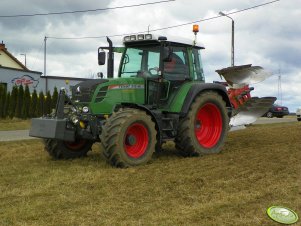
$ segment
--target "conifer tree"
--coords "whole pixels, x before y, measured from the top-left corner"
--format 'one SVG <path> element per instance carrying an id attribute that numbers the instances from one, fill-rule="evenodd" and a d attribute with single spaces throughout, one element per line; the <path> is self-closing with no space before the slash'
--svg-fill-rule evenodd
<path id="1" fill-rule="evenodd" d="M 51 112 L 51 104 L 52 104 L 50 91 L 47 91 L 45 102 L 44 107 L 45 105 L 44 110 L 44 114 L 50 114 Z"/>
<path id="2" fill-rule="evenodd" d="M 44 95 L 42 91 L 40 91 L 38 99 L 37 114 L 38 117 L 44 115 L 44 104 L 45 100 L 44 99 Z"/>
<path id="3" fill-rule="evenodd" d="M 56 87 L 54 87 L 54 89 L 52 97 L 52 103 L 51 108 L 54 109 L 56 108 L 56 106 L 58 98 L 58 91 Z"/>
<path id="4" fill-rule="evenodd" d="M 10 97 L 9 112 L 9 117 L 12 118 L 16 115 L 15 114 L 16 107 L 18 96 L 18 87 L 16 86 L 15 85 L 12 89 L 12 91 Z"/>
<path id="5" fill-rule="evenodd" d="M 3 112 L 3 116 L 5 116 L 2 118 L 7 118 L 9 115 L 9 111 L 10 101 L 10 97 L 11 95 L 9 91 L 6 95 L 6 99 Z"/>
<path id="6" fill-rule="evenodd" d="M 0 118 L 3 118 L 3 113 L 5 98 L 4 93 L 6 93 L 3 86 L 1 84 L 0 87 Z"/>
<path id="7" fill-rule="evenodd" d="M 18 91 L 17 101 L 16 108 L 15 116 L 18 118 L 22 118 L 22 110 L 23 104 L 24 94 L 24 90 L 23 85 L 20 85 Z"/>
<path id="8" fill-rule="evenodd" d="M 25 119 L 29 118 L 29 112 L 30 104 L 31 100 L 30 93 L 28 85 L 26 85 L 25 88 L 23 100 L 22 112 L 21 116 L 22 116 L 21 118 Z"/>
<path id="9" fill-rule="evenodd" d="M 37 113 L 38 99 L 37 91 L 34 88 L 34 90 L 31 97 L 30 108 L 30 114 L 29 112 L 30 117 L 37 117 L 38 115 Z"/>
<path id="10" fill-rule="evenodd" d="M 6 89 L 4 86 L 2 90 L 2 96 L 1 94 L 2 98 L 1 102 L 0 106 L 1 104 L 0 112 L 0 116 L 1 118 L 5 118 L 6 117 L 5 114 L 5 108 L 4 110 L 5 106 L 6 98 L 7 94 Z"/>

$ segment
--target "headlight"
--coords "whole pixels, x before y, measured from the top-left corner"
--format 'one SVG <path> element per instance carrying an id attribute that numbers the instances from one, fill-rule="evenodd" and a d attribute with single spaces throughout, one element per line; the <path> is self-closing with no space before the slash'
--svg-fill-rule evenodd
<path id="1" fill-rule="evenodd" d="M 137 39 L 140 40 L 144 40 L 144 34 L 139 34 L 138 36 L 137 34 Z"/>
<path id="2" fill-rule="evenodd" d="M 77 113 L 77 109 L 76 108 L 72 106 L 71 109 L 71 110 L 73 113 Z"/>
<path id="3" fill-rule="evenodd" d="M 130 41 L 130 36 L 125 36 L 124 38 L 124 42 L 126 42 Z"/>
<path id="4" fill-rule="evenodd" d="M 76 93 L 79 94 L 81 93 L 80 87 L 79 85 L 76 89 Z"/>
<path id="5" fill-rule="evenodd" d="M 79 120 L 77 116 L 73 116 L 72 115 L 71 120 L 75 126 L 79 121 Z"/>
<path id="6" fill-rule="evenodd" d="M 83 113 L 88 113 L 89 112 L 89 108 L 86 106 L 85 105 L 82 109 Z"/>
<path id="7" fill-rule="evenodd" d="M 152 38 L 152 34 L 146 34 L 145 37 L 146 40 L 151 40 Z"/>
<path id="8" fill-rule="evenodd" d="M 155 39 L 152 34 L 139 34 L 137 35 L 133 35 L 125 36 L 123 39 L 124 42 L 138 41 L 145 40 L 153 40 L 151 39 L 158 40 L 167 40 L 166 36 L 165 39 Z"/>
<path id="9" fill-rule="evenodd" d="M 135 41 L 136 39 L 136 35 L 131 35 L 130 38 L 131 41 Z"/>

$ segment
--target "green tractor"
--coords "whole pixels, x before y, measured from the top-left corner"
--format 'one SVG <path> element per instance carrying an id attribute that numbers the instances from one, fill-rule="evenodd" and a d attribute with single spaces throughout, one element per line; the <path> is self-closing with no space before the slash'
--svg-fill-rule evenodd
<path id="1" fill-rule="evenodd" d="M 162 36 L 157 37 L 151 34 L 140 34 L 123 37 L 124 47 L 113 47 L 111 40 L 107 38 L 109 45 L 98 49 L 98 65 L 104 65 L 107 61 L 107 78 L 88 80 L 80 83 L 73 87 L 71 97 L 67 96 L 64 90 L 60 91 L 56 109 L 51 115 L 32 119 L 32 125 L 30 131 L 30 136 L 43 138 L 46 150 L 54 159 L 66 159 L 86 156 L 94 142 L 100 142 L 103 148 L 105 158 L 115 167 L 126 167 L 144 164 L 150 161 L 154 152 L 160 150 L 162 144 L 167 141 L 174 141 L 181 154 L 185 156 L 197 156 L 220 152 L 228 132 L 233 107 L 226 88 L 223 84 L 205 82 L 200 52 L 204 47 L 195 41 L 172 40 Z M 122 53 L 118 73 L 118 78 L 113 78 L 114 71 L 114 56 L 115 52 Z"/>

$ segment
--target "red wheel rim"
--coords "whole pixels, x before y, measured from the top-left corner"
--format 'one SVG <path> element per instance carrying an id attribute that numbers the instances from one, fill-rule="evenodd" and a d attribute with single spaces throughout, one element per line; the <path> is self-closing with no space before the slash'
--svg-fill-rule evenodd
<path id="1" fill-rule="evenodd" d="M 222 117 L 219 108 L 215 105 L 211 103 L 206 103 L 208 104 L 203 105 L 198 111 L 196 115 L 195 126 L 195 135 L 200 145 L 201 145 L 206 148 L 211 148 L 215 146 L 218 142 L 220 138 L 222 131 Z"/>
<path id="2" fill-rule="evenodd" d="M 69 149 L 75 151 L 81 150 L 84 146 L 86 144 L 86 140 L 81 139 L 77 139 L 79 140 L 75 140 L 74 142 L 64 142 L 65 146 Z"/>
<path id="3" fill-rule="evenodd" d="M 129 156 L 133 158 L 138 158 L 142 156 L 143 156 L 147 149 L 149 141 L 149 136 L 147 128 L 142 124 L 140 123 L 134 123 L 127 129 L 124 141 L 125 150 L 128 155 Z"/>

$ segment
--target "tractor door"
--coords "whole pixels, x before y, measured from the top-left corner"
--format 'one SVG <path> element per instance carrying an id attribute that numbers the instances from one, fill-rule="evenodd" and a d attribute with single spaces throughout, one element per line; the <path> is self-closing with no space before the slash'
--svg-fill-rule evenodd
<path id="1" fill-rule="evenodd" d="M 157 106 L 161 105 L 168 100 L 170 82 L 162 77 L 162 67 L 161 52 L 162 48 L 159 43 L 145 45 L 143 42 L 139 45 L 131 46 L 127 47 L 125 52 L 124 52 L 119 70 L 119 76 L 123 78 L 134 77 L 140 77 L 145 79 L 145 104 L 148 105 Z"/>
<path id="2" fill-rule="evenodd" d="M 156 65 L 159 64 L 159 53 L 149 53 L 148 64 L 148 69 L 151 74 L 156 72 L 157 76 L 155 80 L 152 76 L 147 79 L 148 86 L 148 103 L 152 104 L 156 102 L 157 106 L 166 106 L 179 89 L 185 82 L 190 81 L 189 66 L 189 60 L 187 50 L 187 48 L 182 46 L 170 46 L 168 47 L 171 51 L 168 58 L 169 59 L 162 59 L 161 70 L 151 62 L 156 62 Z M 164 75 L 158 74 L 154 68 L 156 68 L 158 72 Z"/>
<path id="3" fill-rule="evenodd" d="M 187 49 L 186 47 L 178 46 L 171 46 L 172 52 L 169 57 L 168 61 L 163 62 L 163 79 L 169 83 L 167 94 L 166 103 L 177 93 L 179 89 L 184 83 L 189 81 L 191 80 L 190 76 L 189 67 L 189 60 L 188 56 Z"/>
<path id="4" fill-rule="evenodd" d="M 168 92 L 170 84 L 168 80 L 162 79 L 160 67 L 160 48 L 158 45 L 156 48 L 152 48 L 145 50 L 145 54 L 143 54 L 142 67 L 142 71 L 147 71 L 146 82 L 146 104 L 158 106 L 167 99 L 168 99 Z"/>

